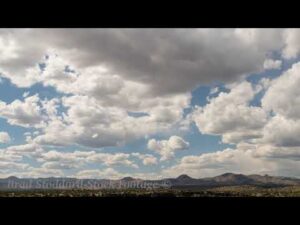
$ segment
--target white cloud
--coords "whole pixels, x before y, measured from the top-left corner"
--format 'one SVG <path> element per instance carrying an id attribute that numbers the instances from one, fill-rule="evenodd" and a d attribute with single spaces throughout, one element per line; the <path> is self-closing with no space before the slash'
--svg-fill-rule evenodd
<path id="1" fill-rule="evenodd" d="M 23 170 L 28 167 L 28 164 L 15 162 L 2 162 L 1 160 L 0 165 L 0 169 L 3 170 Z"/>
<path id="2" fill-rule="evenodd" d="M 148 165 L 153 165 L 157 164 L 157 159 L 153 156 L 147 156 L 149 157 L 145 157 L 143 160 L 143 164 L 147 166 Z"/>
<path id="3" fill-rule="evenodd" d="M 55 169 L 42 167 L 38 168 L 39 167 L 28 167 L 25 171 L 19 172 L 15 174 L 16 176 L 21 177 L 33 178 L 48 177 L 61 177 L 65 176 L 64 172 L 63 171 L 59 169 Z"/>
<path id="4" fill-rule="evenodd" d="M 39 158 L 37 158 L 38 161 L 43 163 L 42 167 L 44 168 L 57 169 L 68 169 L 77 168 L 83 166 L 85 163 L 86 157 L 87 157 L 92 154 L 95 154 L 95 152 L 82 152 L 78 151 L 72 152 L 60 152 L 56 150 L 52 150 L 50 151 L 42 153 Z"/>
<path id="5" fill-rule="evenodd" d="M 242 82 L 231 87 L 231 89 L 228 93 L 222 92 L 216 97 L 209 99 L 208 104 L 203 107 L 197 107 L 193 114 L 193 118 L 197 126 L 202 133 L 216 135 L 223 135 L 223 142 L 228 143 L 236 143 L 241 140 L 249 138 L 250 139 L 261 137 L 260 130 L 267 121 L 267 115 L 263 109 L 259 107 L 249 106 L 250 102 L 254 97 L 257 91 L 252 86 L 249 82 Z"/>
<path id="6" fill-rule="evenodd" d="M 75 175 L 76 177 L 86 179 L 86 178 L 103 179 L 121 179 L 128 176 L 139 179 L 145 179 L 156 180 L 164 178 L 158 173 L 133 173 L 129 174 L 127 173 L 123 173 L 111 168 L 106 168 L 104 169 L 96 169 L 84 170 L 80 171 Z"/>
<path id="7" fill-rule="evenodd" d="M 38 125 L 39 123 L 43 121 L 43 118 L 41 114 L 41 108 L 38 103 L 39 99 L 38 95 L 28 97 L 23 100 L 25 101 L 15 100 L 9 104 L 0 101 L 0 117 L 3 117 L 7 119 L 9 123 L 13 125 L 17 125 L 27 127 Z"/>
<path id="8" fill-rule="evenodd" d="M 268 164 L 264 161 L 258 158 L 252 157 L 251 152 L 235 150 L 236 149 L 225 149 L 225 150 L 193 156 L 186 156 L 182 158 L 180 162 L 176 165 L 170 168 L 165 169 L 162 173 L 167 176 L 175 177 L 182 174 L 187 174 L 191 176 L 196 178 L 201 177 L 205 177 L 219 175 L 225 172 L 242 173 L 248 174 L 257 173 L 268 173 L 273 171 L 274 167 L 272 164 Z"/>
<path id="9" fill-rule="evenodd" d="M 159 140 L 151 139 L 149 140 L 147 145 L 148 149 L 155 151 L 159 154 L 161 155 L 161 160 L 167 160 L 172 158 L 173 156 L 174 158 L 174 152 L 187 149 L 189 147 L 189 143 L 185 141 L 185 140 L 178 136 L 172 136 L 167 140 Z"/>
<path id="10" fill-rule="evenodd" d="M 9 37 L 1 37 L 0 35 L 0 63 L 6 62 L 10 60 L 14 59 L 18 57 L 17 52 L 18 47 L 15 41 Z"/>
<path id="11" fill-rule="evenodd" d="M 60 162 L 45 162 L 42 166 L 42 168 L 49 169 L 53 169 L 66 170 L 70 169 L 77 168 L 81 165 L 79 164 L 75 164 Z"/>
<path id="12" fill-rule="evenodd" d="M 232 143 L 237 145 L 236 149 L 227 149 L 223 151 L 195 156 L 184 156 L 179 164 L 166 170 L 172 174 L 185 172 L 196 176 L 203 176 L 227 172 L 297 174 L 300 168 L 295 161 L 299 160 L 300 108 L 300 76 L 299 63 L 294 64 L 291 68 L 276 79 L 262 79 L 256 87 L 242 80 L 250 73 L 265 70 L 281 68 L 282 60 L 272 60 L 272 52 L 279 50 L 285 60 L 297 57 L 300 50 L 299 29 L 175 29 L 155 30 L 111 29 L 105 30 L 57 29 L 15 30 L 0 30 L 0 76 L 10 79 L 12 83 L 20 87 L 29 87 L 36 83 L 53 87 L 65 97 L 42 101 L 37 95 L 30 96 L 27 91 L 23 94 L 24 100 L 15 100 L 9 104 L 0 100 L 0 116 L 6 119 L 9 124 L 18 126 L 38 128 L 38 133 L 31 132 L 26 138 L 27 144 L 8 147 L 2 150 L 0 157 L 3 167 L 13 168 L 13 163 L 20 163 L 24 156 L 35 158 L 42 166 L 24 171 L 23 176 L 34 175 L 63 174 L 63 170 L 81 168 L 84 164 L 99 163 L 109 167 L 120 166 L 139 168 L 132 157 L 137 157 L 145 166 L 158 164 L 156 157 L 146 154 L 115 153 L 113 154 L 90 151 L 60 152 L 60 150 L 45 151 L 46 145 L 80 145 L 96 148 L 108 146 L 120 146 L 137 139 L 157 134 L 173 134 L 180 130 L 187 131 L 191 122 L 195 122 L 201 133 L 221 136 L 224 143 Z M 229 92 L 221 92 L 217 87 L 211 90 L 207 105 L 195 109 L 192 113 L 184 118 L 184 109 L 190 106 L 191 92 L 195 86 L 223 81 Z M 162 160 L 171 159 L 177 151 L 189 148 L 189 143 L 177 136 L 173 136 L 168 140 L 149 140 L 148 148 L 160 154 Z M 79 176 L 116 176 L 121 174 L 111 168 L 104 171 L 86 170 L 79 172 Z M 262 106 L 251 106 L 251 102 L 260 91 L 266 91 L 261 101 Z M 0 132 L 0 142 L 6 142 L 9 138 Z M 64 107 L 63 112 L 59 112 L 58 106 Z"/>
<path id="13" fill-rule="evenodd" d="M 299 161 L 299 155 L 297 150 L 275 149 L 269 146 L 265 146 L 255 150 L 251 149 L 227 149 L 220 151 L 198 155 L 183 157 L 178 164 L 169 168 L 163 170 L 161 173 L 164 177 L 175 177 L 182 174 L 187 174 L 195 178 L 215 176 L 227 172 L 249 174 L 259 174 L 263 175 L 266 174 L 278 176 L 292 176 L 299 177 L 300 166 Z"/>
<path id="14" fill-rule="evenodd" d="M 267 143 L 272 143 L 273 145 L 282 146 L 300 146 L 299 133 L 300 135 L 300 120 L 287 119 L 283 116 L 277 115 L 278 116 L 274 116 L 264 128 L 263 131 L 264 135 L 262 141 L 262 142 Z"/>
<path id="15" fill-rule="evenodd" d="M 284 48 L 282 52 L 284 57 L 288 59 L 297 57 L 300 51 L 300 43 L 299 39 L 300 37 L 300 33 L 299 29 L 287 29 L 283 32 L 284 44 Z"/>
<path id="16" fill-rule="evenodd" d="M 62 169 L 80 168 L 84 165 L 96 163 L 101 163 L 106 166 L 125 166 L 134 168 L 138 168 L 138 165 L 135 164 L 132 159 L 130 159 L 131 155 L 124 153 L 106 153 L 91 151 L 83 151 L 65 152 L 61 152 L 57 150 L 50 150 L 52 151 L 43 152 L 40 156 L 36 158 L 38 161 L 43 163 L 43 167 L 49 168 Z"/>
<path id="17" fill-rule="evenodd" d="M 157 158 L 155 156 L 148 154 L 143 154 L 136 152 L 137 153 L 132 153 L 132 155 L 140 159 L 141 160 L 142 160 L 143 165 L 147 166 L 150 165 L 155 165 L 159 162 L 157 162 Z"/>
<path id="18" fill-rule="evenodd" d="M 108 166 L 112 166 L 121 165 L 136 168 L 138 168 L 138 165 L 137 165 L 130 160 L 129 161 L 130 154 L 122 153 L 111 154 L 107 153 L 98 153 L 96 154 L 95 154 L 88 156 L 86 160 L 89 162 L 101 162 Z"/>
<path id="19" fill-rule="evenodd" d="M 257 148 L 254 149 L 253 153 L 252 153 L 254 157 L 263 158 L 271 160 L 283 160 L 288 159 L 294 161 L 299 161 L 300 159 L 300 150 L 299 146 L 293 147 L 294 146 L 280 147 L 274 146 L 270 144 L 265 144 L 267 145 L 262 145 Z M 296 173 L 299 171 L 295 171 Z"/>
<path id="20" fill-rule="evenodd" d="M 265 70 L 276 69 L 280 69 L 282 64 L 282 61 L 280 60 L 266 59 L 264 62 L 263 66 Z"/>
<path id="21" fill-rule="evenodd" d="M 272 111 L 277 114 L 279 114 L 291 119 L 300 119 L 300 91 L 299 87 L 300 83 L 300 63 L 295 63 L 290 69 L 286 71 L 280 76 L 272 81 L 269 88 L 262 99 L 262 106 L 266 109 Z"/>
<path id="22" fill-rule="evenodd" d="M 41 156 L 39 155 L 45 151 L 42 146 L 40 146 L 34 143 L 25 143 L 27 144 L 19 145 L 15 145 L 7 147 L 4 151 L 10 154 L 13 154 L 17 156 L 22 156 L 36 157 Z"/>
<path id="23" fill-rule="evenodd" d="M 22 98 L 25 98 L 29 96 L 30 92 L 24 92 L 22 96 L 24 97 Z"/>
<path id="24" fill-rule="evenodd" d="M 215 87 L 211 89 L 209 94 L 211 95 L 215 94 L 219 92 L 219 88 L 217 87 Z"/>
<path id="25" fill-rule="evenodd" d="M 143 104 L 142 108 L 142 112 L 146 112 L 149 116 L 137 117 L 133 117 L 129 115 L 126 108 L 111 106 L 104 107 L 103 104 L 93 97 L 78 95 L 67 97 L 62 98 L 63 105 L 68 109 L 62 118 L 53 117 L 43 129 L 42 133 L 33 140 L 41 144 L 64 145 L 75 143 L 86 146 L 94 147 L 113 146 L 119 146 L 124 144 L 131 140 L 135 139 L 158 132 L 165 132 L 178 124 L 181 120 L 183 116 L 183 110 L 189 103 L 190 95 L 178 95 L 167 98 L 146 99 Z M 145 124 L 141 128 L 140 124 Z"/>
<path id="26" fill-rule="evenodd" d="M 63 145 L 74 143 L 91 147 L 120 146 L 132 140 L 148 135 L 165 132 L 173 128 L 183 129 L 187 127 L 182 124 L 183 109 L 189 106 L 191 96 L 188 91 L 200 84 L 210 83 L 215 80 L 229 82 L 234 81 L 250 72 L 261 70 L 267 52 L 282 47 L 281 30 L 272 30 L 196 29 L 136 30 L 128 29 L 122 30 L 112 29 L 104 30 L 100 29 L 88 30 L 45 30 L 41 29 L 33 30 L 26 30 L 2 30 L 0 37 L 13 41 L 16 45 L 17 58 L 11 58 L 9 64 L 1 63 L 0 67 L 4 71 L 2 75 L 11 79 L 13 83 L 23 87 L 38 82 L 55 87 L 58 91 L 75 95 L 63 98 L 63 105 L 68 108 L 63 118 L 56 118 L 55 103 L 52 104 L 52 112 L 47 112 L 47 116 L 42 119 L 46 124 L 40 124 L 41 119 L 37 113 L 24 120 L 20 115 L 5 115 L 10 123 L 25 126 L 43 126 L 43 131 L 33 140 L 40 144 Z M 143 112 L 146 116 L 136 118 L 128 115 L 128 112 Z M 259 114 L 258 110 L 241 109 L 250 113 Z M 272 36 L 272 41 L 267 39 Z"/>
<path id="27" fill-rule="evenodd" d="M 262 99 L 262 107 L 270 112 L 274 115 L 269 121 L 267 125 L 263 129 L 264 136 L 261 142 L 264 143 L 268 143 L 277 146 L 287 147 L 291 147 L 300 146 L 299 138 L 298 137 L 300 133 L 300 106 L 299 108 L 300 100 L 300 93 L 299 89 L 300 81 L 300 63 L 295 63 L 292 67 L 276 79 L 272 80 L 265 94 Z"/>
<path id="28" fill-rule="evenodd" d="M 22 156 L 14 154 L 13 152 L 7 151 L 7 149 L 1 149 L 0 154 L 0 161 L 5 162 L 15 162 L 20 161 L 22 160 Z"/>
<path id="29" fill-rule="evenodd" d="M 52 75 L 43 74 L 47 77 L 46 83 L 50 85 L 57 85 L 55 78 L 71 80 L 62 70 L 65 64 L 72 62 L 71 66 L 79 69 L 104 65 L 115 74 L 119 74 L 127 79 L 150 84 L 153 94 L 180 93 L 188 91 L 200 84 L 208 84 L 217 80 L 223 82 L 231 82 L 244 75 L 261 69 L 266 55 L 271 51 L 282 49 L 285 40 L 290 43 L 289 38 L 283 38 L 283 30 L 279 29 L 150 29 L 36 29 L 7 29 L 1 31 L 0 36 L 1 40 L 9 41 L 11 45 L 2 45 L 6 51 L 2 58 L 9 59 L 9 63 L 0 61 L 0 67 L 3 71 L 3 75 L 9 78 L 16 84 L 24 87 L 40 81 L 38 74 L 40 70 L 37 64 L 45 54 L 53 53 L 64 56 L 65 61 L 55 62 L 55 66 L 48 68 Z M 25 70 L 29 72 L 24 74 Z"/>
<path id="30" fill-rule="evenodd" d="M 0 143 L 8 143 L 12 140 L 11 139 L 8 133 L 6 132 L 0 132 Z"/>
<path id="31" fill-rule="evenodd" d="M 298 87 L 299 63 L 295 63 L 290 69 L 274 80 L 261 80 L 260 86 L 253 88 L 250 83 L 244 82 L 231 86 L 229 93 L 220 93 L 217 97 L 210 99 L 208 104 L 204 107 L 200 107 L 195 111 L 193 116 L 198 127 L 202 133 L 211 134 L 222 135 L 223 142 L 237 144 L 235 149 L 226 149 L 222 151 L 207 153 L 197 156 L 184 156 L 178 164 L 161 172 L 165 176 L 175 176 L 184 173 L 197 177 L 212 176 L 227 172 L 243 173 L 248 174 L 252 173 L 288 176 L 294 176 L 299 177 L 300 166 L 299 162 L 300 158 L 299 142 L 298 139 L 300 131 L 300 119 L 298 111 L 298 102 L 300 94 Z M 255 94 L 263 89 L 266 91 L 262 99 L 262 107 L 254 107 L 249 105 Z"/>
<path id="32" fill-rule="evenodd" d="M 109 179 L 119 179 L 125 176 L 122 175 L 122 174 L 115 170 L 111 168 L 105 168 L 107 169 L 99 170 L 101 169 L 87 170 L 83 170 L 77 173 L 76 176 L 76 177 L 83 178 L 95 178 L 102 179 L 106 178 Z"/>

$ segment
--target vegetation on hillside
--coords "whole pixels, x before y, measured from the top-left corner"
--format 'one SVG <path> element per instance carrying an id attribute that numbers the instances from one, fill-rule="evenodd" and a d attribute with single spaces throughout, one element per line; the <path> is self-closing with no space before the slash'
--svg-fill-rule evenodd
<path id="1" fill-rule="evenodd" d="M 0 192 L 0 197 L 300 197 L 300 186 L 281 187 L 271 188 L 267 188 L 251 186 L 229 186 L 225 187 L 220 187 L 216 188 L 192 190 L 184 189 L 117 189 L 95 190 L 26 190 L 15 191 L 9 190 Z"/>

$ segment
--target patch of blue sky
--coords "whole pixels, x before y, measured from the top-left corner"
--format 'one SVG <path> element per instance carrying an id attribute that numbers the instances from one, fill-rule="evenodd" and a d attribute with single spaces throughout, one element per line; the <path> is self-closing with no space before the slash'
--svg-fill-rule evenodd
<path id="1" fill-rule="evenodd" d="M 45 71 L 46 65 L 45 63 L 38 63 L 39 68 L 41 71 L 41 72 Z"/>
<path id="2" fill-rule="evenodd" d="M 6 103 L 10 103 L 17 99 L 22 100 L 23 98 L 23 94 L 29 89 L 25 88 L 19 88 L 12 84 L 9 79 L 1 77 L 0 88 L 0 100 L 6 102 Z"/>
<path id="3" fill-rule="evenodd" d="M 59 98 L 63 96 L 67 96 L 67 94 L 57 92 L 55 88 L 50 86 L 45 86 L 41 83 L 37 83 L 32 86 L 28 88 L 22 88 L 18 87 L 10 82 L 10 80 L 6 78 L 1 78 L 0 87 L 0 100 L 6 102 L 6 103 L 10 103 L 17 99 L 22 100 L 24 99 L 23 94 L 28 91 L 30 97 L 31 96 L 37 94 L 38 94 L 40 99 L 47 99 L 49 100 L 55 98 Z"/>
<path id="4" fill-rule="evenodd" d="M 2 131 L 6 132 L 10 135 L 11 139 L 11 142 L 6 144 L 0 144 L 0 146 L 1 148 L 6 147 L 10 145 L 17 145 L 22 144 L 25 142 L 25 138 L 24 133 L 27 132 L 34 130 L 33 128 L 27 128 L 19 126 L 13 125 L 8 124 L 5 118 L 0 118 L 0 131 Z"/>
<path id="5" fill-rule="evenodd" d="M 38 94 L 41 100 L 42 99 L 46 99 L 50 100 L 54 98 L 60 98 L 64 96 L 69 96 L 69 94 L 62 93 L 57 91 L 56 90 L 54 87 L 48 86 L 44 86 L 44 85 L 40 83 L 37 83 L 30 88 L 26 90 L 29 91 L 30 95 Z"/>
<path id="6" fill-rule="evenodd" d="M 190 155 L 195 155 L 197 156 L 206 153 L 214 152 L 228 148 L 234 148 L 234 145 L 229 144 L 225 144 L 221 142 L 221 137 L 218 135 L 211 135 L 201 134 L 195 124 L 192 124 L 190 131 L 186 135 L 182 136 L 184 139 L 190 143 L 190 147 L 185 150 L 175 152 L 175 158 L 165 161 L 162 164 L 165 166 L 171 166 L 177 164 L 178 160 L 185 156 Z M 128 153 L 138 152 L 142 154 L 151 154 L 155 156 L 159 159 L 160 155 L 154 151 L 147 148 L 147 143 L 148 139 L 141 138 L 140 140 L 134 141 L 123 146 L 117 147 L 105 147 L 102 152 L 113 153 L 121 152 L 130 154 Z M 141 169 L 143 166 L 140 167 L 141 171 L 146 172 L 154 172 L 159 170 L 159 167 L 151 166 L 146 166 L 145 168 Z M 158 135 L 154 135 L 150 137 L 161 141 L 162 136 Z"/>
<path id="7" fill-rule="evenodd" d="M 208 102 L 207 96 L 208 97 L 216 97 L 221 92 L 227 92 L 229 91 L 225 86 L 224 84 L 220 83 L 209 86 L 200 86 L 194 89 L 192 92 L 191 106 L 205 106 Z M 212 92 L 213 88 L 214 89 L 217 88 L 215 92 Z"/>
<path id="8" fill-rule="evenodd" d="M 185 137 L 184 135 L 184 139 L 190 143 L 190 147 L 189 148 L 186 152 L 184 150 L 181 154 L 190 154 L 197 155 L 208 152 L 212 152 L 225 149 L 226 148 L 230 148 L 234 147 L 234 145 L 226 144 L 222 143 L 220 135 L 212 135 L 204 134 L 200 133 L 198 129 L 194 123 L 192 123 L 189 132 Z"/>
<path id="9" fill-rule="evenodd" d="M 229 92 L 229 89 L 226 88 L 224 84 L 220 83 L 216 83 L 211 86 L 205 85 L 207 86 L 199 86 L 192 91 L 191 93 L 192 95 L 190 107 L 185 108 L 183 112 L 183 116 L 184 118 L 191 113 L 193 109 L 195 106 L 199 106 L 203 107 L 209 103 L 208 98 L 213 98 L 218 96 L 220 92 L 225 92 L 225 93 Z M 213 93 L 212 90 L 215 89 L 215 90 Z"/>
<path id="10" fill-rule="evenodd" d="M 182 137 L 191 144 L 190 145 L 189 149 L 182 151 L 177 151 L 174 159 L 168 160 L 163 162 L 161 165 L 167 167 L 174 164 L 183 157 L 187 155 L 200 155 L 204 153 L 214 152 L 228 148 L 234 148 L 234 145 L 221 143 L 221 136 L 217 135 L 211 135 L 201 134 L 195 124 L 193 122 L 188 133 L 185 133 Z M 107 147 L 99 148 L 91 148 L 74 144 L 66 146 L 50 146 L 46 147 L 47 150 L 56 149 L 63 152 L 73 152 L 77 150 L 86 151 L 94 150 L 98 152 L 117 153 L 119 152 L 128 153 L 138 152 L 142 154 L 152 154 L 156 156 L 159 161 L 160 155 L 148 149 L 147 148 L 147 143 L 150 138 L 154 138 L 159 140 L 164 139 L 168 139 L 172 134 L 168 135 L 162 134 L 157 134 L 155 135 L 129 142 L 122 146 Z M 0 100 L 10 103 L 16 99 L 22 100 L 24 92 L 29 92 L 29 95 L 39 94 L 40 99 L 49 99 L 65 96 L 65 94 L 57 92 L 55 88 L 51 87 L 46 87 L 39 83 L 36 84 L 29 88 L 18 88 L 5 78 L 1 78 L 0 87 Z M 191 107 L 184 109 L 184 116 L 190 113 L 194 106 L 205 106 L 208 102 L 207 97 L 215 97 L 221 92 L 228 92 L 224 85 L 220 83 L 211 85 L 199 86 L 192 91 Z M 1 131 L 5 131 L 9 133 L 13 140 L 12 139 L 13 145 L 24 144 L 25 142 L 24 132 L 32 132 L 36 129 L 9 125 L 5 119 L 0 118 L 0 123 Z M 275 78 L 282 74 L 282 72 L 290 68 L 292 64 L 300 60 L 300 58 L 289 60 L 284 60 L 280 69 L 263 71 L 262 73 L 250 74 L 246 79 L 253 84 L 257 84 L 263 77 L 268 78 Z M 139 169 L 129 168 L 126 166 L 117 166 L 116 168 L 125 173 L 128 172 L 158 172 L 162 168 L 159 166 L 151 165 L 147 166 L 143 166 L 140 161 L 136 160 L 136 162 L 140 167 Z M 102 163 L 92 163 L 80 169 L 103 169 L 108 168 Z M 260 100 L 264 94 L 263 92 L 259 92 L 251 102 L 250 105 L 255 106 L 260 106 Z M 129 110 L 128 115 L 134 117 L 148 116 L 148 113 L 138 112 L 130 112 Z M 29 162 L 33 166 L 37 166 L 40 164 L 29 158 L 25 158 L 25 162 Z M 61 104 L 58 110 L 60 114 L 67 111 Z M 0 148 L 4 148 L 12 144 L 0 144 Z M 67 174 L 71 174 L 76 170 L 64 170 Z M 72 69 L 66 67 L 66 72 L 73 73 Z M 211 93 L 212 89 L 217 87 L 217 92 Z M 280 59 L 280 57 L 273 55 L 272 59 Z"/>
<path id="11" fill-rule="evenodd" d="M 278 56 L 273 59 L 277 59 L 282 60 L 282 64 L 280 68 L 278 69 L 272 69 L 263 71 L 263 72 L 251 74 L 246 78 L 247 81 L 252 83 L 254 85 L 258 84 L 263 78 L 271 79 L 271 80 L 275 79 L 281 75 L 286 71 L 292 67 L 292 65 L 300 60 L 300 57 L 293 59 L 287 60 L 283 60 L 279 57 Z M 251 101 L 250 104 L 252 106 L 261 107 L 261 100 L 265 93 L 265 90 L 263 90 L 258 93 L 255 96 Z"/>
<path id="12" fill-rule="evenodd" d="M 246 80 L 252 83 L 253 84 L 257 84 L 263 78 L 275 79 L 276 78 L 280 76 L 283 72 L 288 70 L 289 69 L 296 63 L 299 61 L 300 61 L 300 57 L 295 58 L 291 59 L 283 59 L 277 56 L 277 57 L 273 58 L 276 60 L 282 60 L 282 64 L 280 68 L 278 69 L 271 69 L 256 73 L 250 74 L 247 76 Z"/>
<path id="13" fill-rule="evenodd" d="M 196 106 L 194 105 L 203 106 L 207 104 L 207 98 L 206 98 L 209 94 L 211 90 L 211 87 L 209 86 L 199 86 L 199 87 L 193 90 L 192 93 L 191 106 Z"/>
<path id="14" fill-rule="evenodd" d="M 68 65 L 64 67 L 66 68 L 63 70 L 67 73 L 75 73 L 77 72 Z"/>
<path id="15" fill-rule="evenodd" d="M 149 116 L 149 114 L 147 113 L 141 112 L 137 112 L 129 111 L 127 112 L 128 116 L 137 118 L 140 117 Z"/>
<path id="16" fill-rule="evenodd" d="M 51 150 L 56 150 L 62 152 L 67 152 L 84 151 L 95 151 L 95 148 L 93 148 L 76 144 L 72 144 L 68 145 L 47 145 L 43 146 L 46 150 L 50 151 Z"/>
<path id="17" fill-rule="evenodd" d="M 211 90 L 211 87 L 207 86 L 200 86 L 196 88 L 191 92 L 192 95 L 190 107 L 185 108 L 183 112 L 183 117 L 185 117 L 192 112 L 194 106 L 203 106 L 207 104 L 207 97 L 209 94 Z"/>
<path id="18" fill-rule="evenodd" d="M 24 163 L 28 164 L 32 167 L 40 167 L 42 163 L 37 161 L 36 158 L 32 157 L 29 157 L 25 155 L 23 155 L 23 158 L 22 163 Z"/>
<path id="19" fill-rule="evenodd" d="M 106 147 L 100 148 L 102 149 L 101 152 L 114 153 L 122 152 L 125 153 L 130 153 L 137 152 L 145 154 L 150 153 L 151 155 L 152 151 L 148 150 L 147 147 L 147 141 L 150 140 L 145 138 L 141 138 L 133 141 L 131 141 L 121 146 Z"/>
<path id="20" fill-rule="evenodd" d="M 258 92 L 250 102 L 249 105 L 255 107 L 261 107 L 261 100 L 263 97 L 266 91 L 265 90 L 261 90 L 263 91 Z"/>

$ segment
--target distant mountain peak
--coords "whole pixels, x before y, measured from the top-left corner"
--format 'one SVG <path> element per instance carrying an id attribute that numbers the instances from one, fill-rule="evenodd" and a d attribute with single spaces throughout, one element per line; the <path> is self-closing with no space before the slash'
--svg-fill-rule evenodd
<path id="1" fill-rule="evenodd" d="M 7 179 L 20 179 L 18 177 L 14 176 L 11 176 L 7 177 Z"/>
<path id="2" fill-rule="evenodd" d="M 132 177 L 125 177 L 120 180 L 124 181 L 132 181 L 136 180 Z"/>
<path id="3" fill-rule="evenodd" d="M 225 177 L 232 176 L 236 176 L 240 174 L 230 173 L 225 173 L 218 176 L 221 177 Z"/>
<path id="4" fill-rule="evenodd" d="M 185 174 L 183 174 L 179 176 L 175 179 L 182 180 L 189 180 L 194 179 L 189 176 Z"/>
<path id="5" fill-rule="evenodd" d="M 212 187 L 235 186 L 244 185 L 261 186 L 270 187 L 287 186 L 291 186 L 300 185 L 300 178 L 279 177 L 266 175 L 260 175 L 256 174 L 248 175 L 229 173 L 225 173 L 219 176 L 196 179 L 191 177 L 186 174 L 182 174 L 176 178 L 169 178 L 170 186 L 173 187 L 194 187 L 192 188 L 200 187 L 198 188 L 207 187 L 205 188 Z M 38 187 L 38 180 L 42 179 L 42 181 L 51 181 L 66 179 L 72 179 L 68 181 L 76 182 L 81 179 L 71 178 L 58 177 L 56 178 L 53 177 L 51 178 L 21 178 L 21 181 L 32 181 L 33 188 Z M 18 181 L 19 177 L 11 176 L 7 178 L 0 179 L 0 189 L 8 185 L 10 181 Z M 118 181 L 129 182 L 141 182 L 145 180 L 137 178 L 135 178 L 127 176 Z M 100 184 L 105 181 L 102 179 L 93 179 L 92 178 L 93 182 L 97 182 Z M 82 181 L 86 182 L 86 178 Z M 105 179 L 106 181 L 110 179 Z"/>
<path id="6" fill-rule="evenodd" d="M 223 174 L 222 174 L 216 177 L 217 178 L 238 178 L 236 179 L 241 178 L 245 178 L 249 176 L 243 174 L 229 173 L 225 173 Z"/>

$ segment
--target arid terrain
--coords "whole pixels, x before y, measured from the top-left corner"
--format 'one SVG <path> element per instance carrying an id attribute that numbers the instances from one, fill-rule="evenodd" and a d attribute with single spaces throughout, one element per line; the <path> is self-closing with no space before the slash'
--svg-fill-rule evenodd
<path id="1" fill-rule="evenodd" d="M 300 186 L 285 187 L 269 188 L 261 188 L 250 186 L 229 186 L 227 187 L 222 187 L 207 189 L 191 190 L 169 189 L 158 189 L 154 190 L 136 189 L 127 189 L 113 190 L 109 189 L 103 190 L 36 190 L 0 191 L 0 197 L 300 197 Z"/>
<path id="2" fill-rule="evenodd" d="M 219 176 L 209 178 L 195 179 L 186 175 L 182 175 L 176 178 L 172 178 L 159 180 L 144 180 L 128 177 L 118 180 L 98 179 L 53 178 L 23 179 L 12 177 L 4 179 L 0 179 L 0 197 L 300 197 L 300 180 L 295 178 L 254 175 L 246 175 L 240 174 L 226 173 Z"/>

